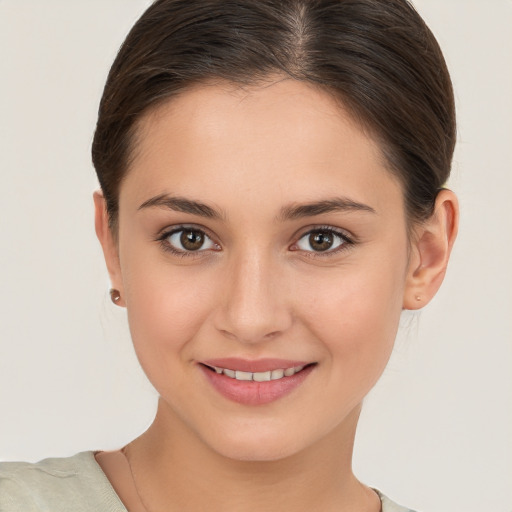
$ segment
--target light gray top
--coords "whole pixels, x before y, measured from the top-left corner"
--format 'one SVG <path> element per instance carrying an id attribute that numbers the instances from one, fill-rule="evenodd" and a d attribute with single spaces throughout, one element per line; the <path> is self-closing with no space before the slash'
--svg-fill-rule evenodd
<path id="1" fill-rule="evenodd" d="M 96 460 L 92 451 L 86 451 L 67 458 L 52 458 L 43 460 L 37 463 L 15 462 L 0 462 L 0 512 L 128 512 Z M 399 506 L 377 491 L 382 500 L 382 512 L 414 512 L 409 509 Z"/>

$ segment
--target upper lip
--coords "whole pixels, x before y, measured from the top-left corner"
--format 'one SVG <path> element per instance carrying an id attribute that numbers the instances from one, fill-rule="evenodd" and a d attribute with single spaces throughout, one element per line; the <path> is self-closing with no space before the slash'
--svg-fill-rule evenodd
<path id="1" fill-rule="evenodd" d="M 204 360 L 199 362 L 204 365 L 208 366 L 254 373 L 270 371 L 280 369 L 284 369 L 302 366 L 305 366 L 312 363 L 311 361 L 303 361 L 272 358 L 266 358 L 254 360 L 250 360 L 230 357 L 232 358 L 220 358 Z"/>

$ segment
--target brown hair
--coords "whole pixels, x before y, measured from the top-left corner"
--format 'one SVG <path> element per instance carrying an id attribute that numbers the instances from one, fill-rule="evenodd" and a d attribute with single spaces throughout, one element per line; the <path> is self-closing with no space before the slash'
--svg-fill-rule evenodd
<path id="1" fill-rule="evenodd" d="M 117 220 L 119 187 L 128 169 L 135 142 L 137 122 L 146 111 L 197 83 L 219 79 L 242 84 L 255 84 L 276 73 L 320 86 L 340 99 L 345 108 L 379 141 L 389 168 L 402 182 L 408 217 L 416 221 L 426 219 L 431 215 L 437 193 L 448 178 L 455 141 L 455 113 L 452 86 L 443 56 L 435 38 L 408 0 L 156 0 L 134 26 L 121 47 L 110 71 L 99 108 L 99 116 L 92 146 L 93 161 L 107 204 L 111 227 L 115 228 Z"/>

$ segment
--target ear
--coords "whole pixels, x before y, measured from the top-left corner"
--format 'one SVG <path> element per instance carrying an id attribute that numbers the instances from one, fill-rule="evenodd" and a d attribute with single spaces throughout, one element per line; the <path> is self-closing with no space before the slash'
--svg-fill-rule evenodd
<path id="1" fill-rule="evenodd" d="M 446 188 L 438 192 L 433 215 L 425 222 L 420 224 L 414 230 L 413 238 L 404 295 L 403 308 L 411 310 L 419 309 L 426 305 L 434 296 L 438 290 L 444 278 L 451 251 L 457 234 L 459 217 L 458 201 L 454 193 Z"/>
<path id="2" fill-rule="evenodd" d="M 108 215 L 106 205 L 106 201 L 101 191 L 95 191 L 93 195 L 95 210 L 95 232 L 102 247 L 104 256 L 112 287 L 120 292 L 120 298 L 115 305 L 125 306 L 123 284 L 117 244 L 109 224 Z"/>

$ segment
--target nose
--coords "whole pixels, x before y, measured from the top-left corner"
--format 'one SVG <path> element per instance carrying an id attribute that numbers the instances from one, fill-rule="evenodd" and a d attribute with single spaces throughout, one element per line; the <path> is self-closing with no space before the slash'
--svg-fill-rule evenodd
<path id="1" fill-rule="evenodd" d="M 237 257 L 233 256 L 233 260 L 226 269 L 220 299 L 216 308 L 215 327 L 226 336 L 247 344 L 253 344 L 274 338 L 288 329 L 292 323 L 291 305 L 287 299 L 287 292 L 286 279 L 278 263 L 269 256 L 253 250 Z"/>

